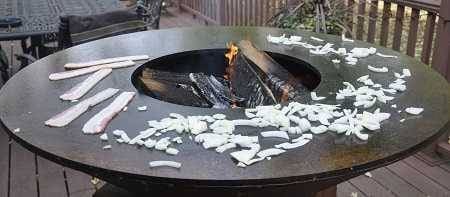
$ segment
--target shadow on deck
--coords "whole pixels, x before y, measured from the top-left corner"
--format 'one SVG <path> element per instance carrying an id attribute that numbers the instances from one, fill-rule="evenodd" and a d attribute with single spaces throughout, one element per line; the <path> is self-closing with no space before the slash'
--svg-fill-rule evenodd
<path id="1" fill-rule="evenodd" d="M 61 197 L 65 196 L 78 197 L 85 197 L 92 196 L 95 191 L 96 186 L 92 184 L 90 176 L 61 166 L 35 155 L 9 139 L 5 132 L 0 131 L 0 197 L 29 197 L 33 196 L 54 197 Z M 439 197 L 450 196 L 450 163 L 443 163 L 438 165 L 430 166 L 415 155 L 386 167 L 375 170 L 371 172 L 372 177 L 366 176 L 360 176 L 338 185 L 338 196 L 342 197 L 359 196 L 357 197 L 372 196 L 388 197 L 391 196 L 428 196 Z M 206 24 L 187 13 L 181 13 L 174 9 L 170 9 L 161 19 L 161 28 L 170 28 L 186 26 L 199 26 Z"/>

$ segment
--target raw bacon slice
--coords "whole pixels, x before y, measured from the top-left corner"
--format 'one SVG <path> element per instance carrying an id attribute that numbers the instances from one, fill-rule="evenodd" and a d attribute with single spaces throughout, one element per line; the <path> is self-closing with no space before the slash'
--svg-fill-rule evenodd
<path id="1" fill-rule="evenodd" d="M 54 81 L 55 80 L 59 80 L 71 78 L 80 76 L 95 72 L 101 69 L 110 68 L 112 69 L 119 68 L 129 67 L 135 65 L 135 62 L 131 61 L 122 61 L 124 62 L 119 62 L 101 65 L 84 68 L 73 70 L 56 73 L 53 73 L 49 75 L 49 79 Z"/>
<path id="2" fill-rule="evenodd" d="M 62 112 L 54 116 L 45 122 L 45 125 L 53 127 L 64 127 L 77 118 L 89 109 L 89 108 L 94 106 L 108 99 L 117 93 L 118 93 L 119 89 L 117 89 L 109 88 L 89 98 L 84 100 Z"/>
<path id="3" fill-rule="evenodd" d="M 108 68 L 106 69 L 102 69 L 93 74 L 83 81 L 75 86 L 67 92 L 60 96 L 60 99 L 65 100 L 76 100 L 82 97 L 100 81 L 107 76 L 112 72 L 112 68 Z"/>
<path id="4" fill-rule="evenodd" d="M 83 127 L 82 131 L 86 134 L 97 134 L 103 132 L 106 128 L 109 123 L 117 114 L 121 112 L 123 108 L 127 106 L 127 105 L 134 97 L 136 93 L 134 92 L 123 92 L 108 106 L 102 110 L 90 119 Z"/>
<path id="5" fill-rule="evenodd" d="M 126 56 L 122 57 L 110 58 L 92 61 L 87 62 L 75 63 L 68 63 L 63 66 L 66 68 L 72 68 L 70 69 L 77 68 L 81 68 L 94 66 L 98 65 L 107 64 L 118 62 L 129 61 L 133 61 L 146 60 L 150 58 L 148 55 L 139 55 L 137 56 Z"/>

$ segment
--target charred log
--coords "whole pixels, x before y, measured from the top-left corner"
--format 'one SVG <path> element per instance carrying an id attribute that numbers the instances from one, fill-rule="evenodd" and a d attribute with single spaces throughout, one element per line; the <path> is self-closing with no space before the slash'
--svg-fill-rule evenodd
<path id="1" fill-rule="evenodd" d="M 176 73 L 168 72 L 157 70 L 149 69 L 145 69 L 142 73 L 140 80 L 144 85 L 145 91 L 153 97 L 156 98 L 162 99 L 169 102 L 182 105 L 188 105 L 198 107 L 211 107 L 210 103 L 207 102 L 196 90 L 188 75 L 184 73 Z"/>
<path id="2" fill-rule="evenodd" d="M 225 85 L 221 83 L 213 76 L 208 76 L 202 73 L 189 73 L 190 80 L 195 84 L 195 86 L 199 92 L 208 103 L 214 108 L 218 108 L 222 109 L 231 108 L 233 103 L 243 101 L 240 99 L 238 99 L 233 96 L 229 88 Z"/>
<path id="3" fill-rule="evenodd" d="M 239 97 L 244 98 L 243 103 L 240 103 L 240 106 L 251 108 L 262 105 L 270 105 L 277 104 L 277 101 L 271 91 L 264 83 L 260 76 L 258 74 L 252 67 L 242 53 L 238 53 L 229 67 L 232 69 L 228 69 L 228 74 L 230 86 L 234 94 Z"/>
<path id="4" fill-rule="evenodd" d="M 253 46 L 251 42 L 246 40 L 239 41 L 238 47 L 243 54 L 257 69 L 261 77 L 271 90 L 279 102 L 291 100 L 303 100 L 307 96 L 309 91 L 307 89 L 301 82 L 286 69 L 279 64 L 274 60 L 265 52 L 260 50 Z"/>

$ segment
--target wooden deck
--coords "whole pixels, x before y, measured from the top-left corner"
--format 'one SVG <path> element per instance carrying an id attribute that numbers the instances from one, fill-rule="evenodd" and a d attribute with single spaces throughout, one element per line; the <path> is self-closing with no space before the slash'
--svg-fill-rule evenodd
<path id="1" fill-rule="evenodd" d="M 10 139 L 4 131 L 0 131 L 0 197 L 31 197 L 35 196 L 40 197 L 87 197 L 92 196 L 96 188 L 91 182 L 91 176 L 66 168 L 42 158 L 28 151 Z M 338 196 L 343 197 L 352 197 L 377 196 L 381 197 L 398 196 L 419 197 L 423 196 L 440 197 L 450 196 L 450 163 L 444 163 L 434 166 L 430 166 L 424 162 L 417 156 L 413 156 L 406 159 L 388 166 L 372 171 L 372 177 L 363 176 L 357 177 L 351 180 L 338 185 Z M 179 13 L 172 9 L 170 14 L 165 14 L 161 20 L 161 28 L 169 28 L 185 26 L 197 26 L 204 25 L 204 22 L 195 19 L 190 15 L 186 13 Z M 101 181 L 97 187 L 103 183 Z"/>

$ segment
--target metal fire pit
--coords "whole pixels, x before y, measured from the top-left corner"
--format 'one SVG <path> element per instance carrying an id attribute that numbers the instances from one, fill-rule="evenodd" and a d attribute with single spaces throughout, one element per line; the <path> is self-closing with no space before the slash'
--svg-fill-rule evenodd
<path id="1" fill-rule="evenodd" d="M 184 194 L 230 196 L 290 196 L 294 194 L 307 196 L 366 172 L 389 164 L 409 156 L 427 145 L 449 128 L 449 95 L 447 82 L 429 67 L 411 58 L 381 47 L 377 47 L 381 53 L 399 55 L 398 59 L 373 56 L 359 60 L 358 65 L 333 64 L 328 57 L 310 55 L 307 49 L 269 44 L 266 40 L 266 35 L 294 34 L 306 37 L 313 36 L 322 38 L 338 47 L 351 48 L 355 46 L 368 47 L 372 45 L 363 42 L 349 43 L 342 43 L 338 37 L 304 32 L 292 32 L 285 30 L 266 28 L 235 28 L 213 27 L 209 28 L 175 29 L 143 32 L 104 39 L 71 48 L 44 58 L 21 71 L 10 80 L 0 92 L 0 117 L 4 127 L 15 140 L 28 149 L 46 158 L 65 166 L 85 172 L 132 192 L 147 192 L 153 195 L 176 194 Z M 49 73 L 64 71 L 63 65 L 68 62 L 76 62 L 127 55 L 148 54 L 154 59 L 176 53 L 208 49 L 223 49 L 227 42 L 249 39 L 260 49 L 276 54 L 280 54 L 298 59 L 313 67 L 320 75 L 320 82 L 315 90 L 320 95 L 326 95 L 341 88 L 344 81 L 354 82 L 358 77 L 368 74 L 367 64 L 388 66 L 391 71 L 400 72 L 402 68 L 408 67 L 414 76 L 408 79 L 408 90 L 396 96 L 395 103 L 400 107 L 394 110 L 388 105 L 380 105 L 381 110 L 392 114 L 391 119 L 383 123 L 381 130 L 373 133 L 366 143 L 349 136 L 337 135 L 332 132 L 315 136 L 313 142 L 268 161 L 257 163 L 244 169 L 237 167 L 228 155 L 205 150 L 194 142 L 187 140 L 180 146 L 181 153 L 176 156 L 168 156 L 164 153 L 111 142 L 112 150 L 101 150 L 104 145 L 97 136 L 82 135 L 81 128 L 86 121 L 110 102 L 105 102 L 84 114 L 65 128 L 49 128 L 44 125 L 44 121 L 73 104 L 60 101 L 58 96 L 86 77 L 82 77 L 60 81 L 48 81 Z M 125 129 L 131 137 L 146 128 L 146 120 L 158 120 L 173 112 L 185 115 L 211 115 L 217 113 L 225 113 L 230 119 L 243 118 L 243 109 L 220 110 L 205 108 L 198 108 L 173 104 L 149 97 L 141 91 L 131 103 L 127 112 L 122 112 L 112 122 L 106 130 Z M 139 66 L 116 70 L 93 89 L 86 97 L 106 88 L 118 88 L 129 91 L 137 91 L 132 79 Z M 150 169 L 147 163 L 152 160 L 169 160 L 180 161 L 183 165 L 180 170 L 164 168 Z M 410 116 L 396 111 L 411 106 L 420 106 L 426 110 L 419 116 Z M 394 76 L 390 74 L 371 74 L 372 79 L 383 84 L 393 80 Z M 148 112 L 138 112 L 135 107 L 145 105 L 150 107 Z M 330 96 L 324 103 L 336 104 L 335 96 Z M 350 102 L 338 102 L 346 108 L 353 108 Z M 21 128 L 21 132 L 13 133 L 14 128 Z M 242 134 L 251 133 L 252 129 L 246 129 Z M 272 141 L 263 139 L 262 145 Z M 404 118 L 408 119 L 403 123 L 398 122 Z"/>

